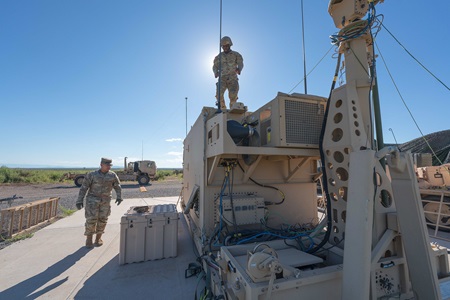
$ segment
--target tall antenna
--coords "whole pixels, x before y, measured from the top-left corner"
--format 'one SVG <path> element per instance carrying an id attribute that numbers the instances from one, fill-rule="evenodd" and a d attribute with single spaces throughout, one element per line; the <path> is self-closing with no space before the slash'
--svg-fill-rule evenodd
<path id="1" fill-rule="evenodd" d="M 188 97 L 185 97 L 186 103 L 186 137 L 187 135 L 187 103 Z"/>
<path id="2" fill-rule="evenodd" d="M 142 159 L 140 160 L 144 161 L 143 160 L 144 146 L 143 141 L 142 139 Z"/>
<path id="3" fill-rule="evenodd" d="M 221 98 L 220 93 L 221 87 L 222 67 L 222 61 L 221 48 L 222 28 L 222 0 L 220 0 L 220 21 L 219 40 L 219 72 L 217 88 L 216 93 L 217 101 L 217 105 L 218 109 L 217 109 L 216 113 L 220 113 L 221 111 L 221 106 L 220 102 Z"/>
<path id="4" fill-rule="evenodd" d="M 303 52 L 304 70 L 304 89 L 306 95 L 307 93 L 307 87 L 306 62 L 305 42 L 304 31 L 304 23 L 303 4 L 303 0 L 301 0 L 301 5 L 302 23 L 302 37 L 303 43 L 302 41 L 303 47 Z"/>

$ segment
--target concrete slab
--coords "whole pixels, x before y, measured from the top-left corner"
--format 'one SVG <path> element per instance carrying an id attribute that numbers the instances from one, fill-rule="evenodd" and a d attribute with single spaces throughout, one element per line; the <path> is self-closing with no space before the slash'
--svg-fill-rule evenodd
<path id="1" fill-rule="evenodd" d="M 104 245 L 90 250 L 84 247 L 85 239 L 84 234 L 84 210 L 79 211 L 40 230 L 31 238 L 15 243 L 0 251 L 0 267 L 1 271 L 0 290 L 0 299 L 123 299 L 129 297 L 136 299 L 185 299 L 194 297 L 198 279 L 194 277 L 185 279 L 184 274 L 189 263 L 195 262 L 196 258 L 186 222 L 181 215 L 178 224 L 178 257 L 130 264 L 119 266 L 120 230 L 120 219 L 131 206 L 166 204 L 176 204 L 178 197 L 127 199 L 119 206 L 113 205 L 111 214 L 103 237 Z"/>
<path id="2" fill-rule="evenodd" d="M 189 263 L 195 262 L 194 248 L 185 220 L 181 215 L 178 224 L 178 255 L 174 258 L 119 265 L 120 231 L 120 220 L 130 207 L 137 206 L 177 203 L 178 197 L 165 197 L 163 198 L 149 198 L 127 199 L 119 206 L 114 205 L 106 229 L 103 246 L 89 250 L 84 247 L 84 210 L 80 211 L 38 231 L 32 238 L 15 243 L 0 251 L 0 299 L 125 299 L 129 297 L 136 299 L 193 299 L 197 287 L 199 292 L 204 283 L 196 277 L 184 278 L 184 273 Z M 450 249 L 450 233 L 440 231 L 441 239 L 432 238 L 434 232 L 429 228 L 430 240 Z"/>

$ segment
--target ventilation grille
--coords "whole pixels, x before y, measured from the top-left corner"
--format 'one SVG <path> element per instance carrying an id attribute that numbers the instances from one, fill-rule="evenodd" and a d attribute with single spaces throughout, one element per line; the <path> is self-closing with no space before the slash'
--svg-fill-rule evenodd
<path id="1" fill-rule="evenodd" d="M 285 100 L 285 115 L 286 137 L 286 144 L 301 144 L 318 145 L 324 114 L 324 105 L 322 104 L 297 101 L 289 100 Z"/>

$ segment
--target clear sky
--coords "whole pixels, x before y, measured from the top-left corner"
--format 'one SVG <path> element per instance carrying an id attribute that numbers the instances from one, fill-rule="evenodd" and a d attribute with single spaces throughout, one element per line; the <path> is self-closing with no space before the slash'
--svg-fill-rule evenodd
<path id="1" fill-rule="evenodd" d="M 111 157 L 119 167 L 126 155 L 131 161 L 143 158 L 156 161 L 158 167 L 182 167 L 183 140 L 186 133 L 186 96 L 188 128 L 194 123 L 204 106 L 214 106 L 215 79 L 212 72 L 212 60 L 219 50 L 220 22 L 220 0 L 171 1 L 129 0 L 74 0 L 68 1 L 46 0 L 2 0 L 0 4 L 0 104 L 1 116 L 0 165 L 13 166 L 96 167 L 101 156 Z M 303 78 L 301 0 L 223 0 L 222 35 L 229 35 L 235 45 L 231 48 L 243 54 L 245 66 L 241 75 L 239 98 L 252 112 L 274 98 L 279 91 L 304 93 L 303 82 L 293 89 Z M 384 15 L 384 24 L 413 55 L 449 87 L 450 77 L 448 52 L 450 48 L 450 26 L 447 21 L 450 10 L 450 0 L 426 1 L 387 0 L 377 6 L 377 14 Z M 450 129 L 450 122 L 448 117 L 450 92 L 427 73 L 382 29 L 376 41 L 397 86 L 424 134 Z M 385 143 L 394 142 L 391 127 L 399 144 L 421 136 L 393 84 L 380 57 L 378 62 L 379 87 Z M 315 66 L 331 47 L 329 36 L 337 31 L 327 10 L 328 0 L 303 0 L 307 73 Z M 308 77 L 308 93 L 328 97 L 336 61 L 333 48 Z"/>

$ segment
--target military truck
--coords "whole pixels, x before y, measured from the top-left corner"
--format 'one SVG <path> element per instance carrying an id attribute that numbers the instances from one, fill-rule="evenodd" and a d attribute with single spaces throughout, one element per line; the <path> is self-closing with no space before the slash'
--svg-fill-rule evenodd
<path id="1" fill-rule="evenodd" d="M 450 232 L 450 163 L 445 164 L 438 166 L 431 166 L 431 155 L 430 153 L 430 165 L 422 167 L 417 167 L 416 172 L 420 192 L 427 225 L 432 228 L 437 228 L 439 230 Z"/>
<path id="2" fill-rule="evenodd" d="M 131 162 L 127 162 L 127 156 L 124 159 L 124 170 L 113 170 L 118 176 L 121 181 L 137 181 L 141 185 L 146 185 L 151 181 L 149 180 L 154 180 L 157 170 L 156 163 L 150 160 L 146 160 Z M 77 174 L 67 173 L 63 175 L 64 179 L 73 179 L 76 186 L 81 187 L 81 186 L 86 175 L 86 173 L 82 174 Z"/>

